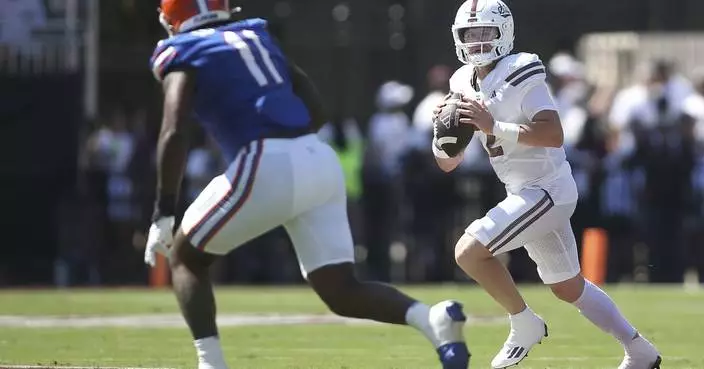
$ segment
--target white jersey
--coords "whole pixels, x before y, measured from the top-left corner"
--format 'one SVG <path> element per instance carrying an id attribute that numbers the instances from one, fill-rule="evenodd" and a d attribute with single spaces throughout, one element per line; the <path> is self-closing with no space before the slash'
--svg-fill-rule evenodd
<path id="1" fill-rule="evenodd" d="M 477 80 L 474 75 L 474 67 L 470 65 L 461 66 L 450 79 L 450 90 L 469 96 L 475 96 L 483 101 L 496 121 L 519 124 L 528 124 L 535 114 L 543 110 L 558 110 L 550 94 L 544 92 L 544 98 L 531 98 L 532 91 L 547 91 L 545 68 L 537 55 L 528 53 L 519 53 L 507 56 L 498 62 L 493 70 L 482 80 Z M 556 204 L 574 202 L 578 199 L 576 186 L 563 148 L 537 147 L 515 143 L 478 131 L 474 135 L 479 139 L 489 155 L 490 162 L 499 179 L 506 185 L 508 191 L 515 194 L 526 188 L 541 188 L 547 190 Z"/>

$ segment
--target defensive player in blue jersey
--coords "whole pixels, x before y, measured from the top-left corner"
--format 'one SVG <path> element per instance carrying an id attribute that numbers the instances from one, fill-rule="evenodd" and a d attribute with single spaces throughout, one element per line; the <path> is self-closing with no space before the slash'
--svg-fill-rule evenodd
<path id="1" fill-rule="evenodd" d="M 226 368 L 218 336 L 215 301 L 207 271 L 215 256 L 226 254 L 246 242 L 280 225 L 288 231 L 304 276 L 315 291 L 334 313 L 344 316 L 412 326 L 420 330 L 435 347 L 444 369 L 467 369 L 469 354 L 462 333 L 465 319 L 461 305 L 452 301 L 444 301 L 431 307 L 419 302 L 384 284 L 359 281 L 355 276 L 353 245 L 346 212 L 346 196 L 343 174 L 335 152 L 313 134 L 325 121 L 316 90 L 306 75 L 288 61 L 267 30 L 265 21 L 260 19 L 242 19 L 230 12 L 226 0 L 162 0 L 160 18 L 170 37 L 158 43 L 151 62 L 155 77 L 163 84 L 164 100 L 162 127 L 157 150 L 157 199 L 144 261 L 154 266 L 156 251 L 169 256 L 175 294 L 194 339 L 200 369 Z M 226 171 L 213 179 L 187 210 L 174 234 L 175 208 L 188 148 L 188 126 L 194 117 L 219 145 L 230 164 Z"/>

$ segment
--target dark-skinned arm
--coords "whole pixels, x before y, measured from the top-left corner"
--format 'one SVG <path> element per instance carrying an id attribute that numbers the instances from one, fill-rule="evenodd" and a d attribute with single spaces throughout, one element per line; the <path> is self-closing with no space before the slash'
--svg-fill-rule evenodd
<path id="1" fill-rule="evenodd" d="M 271 35 L 273 42 L 285 53 L 289 75 L 291 79 L 293 91 L 303 102 L 308 110 L 311 117 L 311 128 L 315 133 L 324 125 L 328 122 L 328 115 L 324 108 L 320 94 L 316 87 L 305 71 L 301 68 L 289 58 L 283 44 L 274 34 Z"/>
<path id="2" fill-rule="evenodd" d="M 154 216 L 154 220 L 164 216 L 174 216 L 176 212 L 176 206 L 189 147 L 189 137 L 191 120 L 192 102 L 195 85 L 195 72 L 186 70 L 176 70 L 167 74 L 162 83 L 164 92 L 163 115 L 161 129 L 158 141 L 156 162 L 157 168 L 157 177 L 156 200 Z"/>
<path id="3" fill-rule="evenodd" d="M 303 101 L 307 108 L 311 117 L 311 128 L 317 132 L 322 126 L 328 122 L 328 117 L 323 105 L 319 92 L 307 74 L 293 62 L 289 61 L 289 72 L 291 77 L 293 88 L 293 92 Z"/>

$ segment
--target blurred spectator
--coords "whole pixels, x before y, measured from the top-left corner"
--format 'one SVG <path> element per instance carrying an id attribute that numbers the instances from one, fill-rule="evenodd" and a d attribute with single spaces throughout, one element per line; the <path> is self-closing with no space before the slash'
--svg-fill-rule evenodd
<path id="1" fill-rule="evenodd" d="M 458 204 L 456 192 L 456 176 L 445 173 L 438 168 L 430 148 L 433 132 L 432 112 L 449 91 L 449 79 L 452 71 L 445 65 L 435 65 L 427 72 L 428 93 L 415 108 L 408 151 L 404 157 L 404 197 L 409 216 L 403 226 L 408 230 L 406 242 L 409 248 L 408 267 L 409 278 L 414 281 L 447 281 L 453 279 L 455 267 L 454 261 L 453 226 L 453 217 Z"/>
<path id="2" fill-rule="evenodd" d="M 221 159 L 213 140 L 201 133 L 200 138 L 192 147 L 188 155 L 184 175 L 185 189 L 183 199 L 187 204 L 191 204 L 213 178 L 220 174 L 226 168 Z"/>
<path id="3" fill-rule="evenodd" d="M 663 61 L 657 61 L 651 65 L 645 84 L 632 87 L 622 91 L 617 96 L 610 116 L 612 127 L 619 135 L 619 150 L 627 150 L 630 145 L 634 147 L 633 165 L 644 172 L 645 176 L 640 212 L 643 217 L 643 225 L 649 252 L 650 280 L 656 282 L 675 283 L 683 281 L 685 264 L 685 244 L 682 236 L 684 215 L 691 190 L 691 177 L 694 165 L 695 154 L 693 142 L 686 132 L 683 117 L 683 103 L 692 92 L 689 82 L 675 73 L 673 64 Z"/>
<path id="4" fill-rule="evenodd" d="M 133 266 L 138 259 L 129 257 L 134 254 L 133 243 L 134 232 L 141 219 L 142 209 L 136 201 L 134 190 L 134 179 L 130 170 L 137 145 L 136 137 L 130 127 L 130 123 L 135 124 L 135 120 L 131 121 L 125 109 L 119 108 L 114 110 L 104 124 L 91 134 L 86 143 L 86 153 L 91 171 L 91 191 L 95 193 L 98 207 L 104 210 L 100 217 L 104 217 L 106 226 L 103 238 L 98 245 L 93 245 L 99 249 L 101 272 L 101 280 L 106 283 L 126 283 L 126 279 L 119 271 L 125 268 L 125 262 L 131 260 Z M 90 211 L 100 212 L 96 209 Z"/>
<path id="5" fill-rule="evenodd" d="M 551 85 L 557 106 L 562 119 L 564 134 L 564 143 L 566 147 L 574 147 L 584 135 L 586 123 L 588 119 L 587 102 L 590 96 L 590 87 L 584 78 L 584 65 L 569 54 L 565 53 L 558 53 L 550 60 L 548 70 L 553 77 Z"/>
<path id="6" fill-rule="evenodd" d="M 354 242 L 358 243 L 363 239 L 362 234 L 363 231 L 361 201 L 362 195 L 361 170 L 364 148 L 364 138 L 357 122 L 353 119 L 345 119 L 341 122 L 329 123 L 323 126 L 318 133 L 320 138 L 331 146 L 337 152 L 345 177 L 348 206 L 348 216 Z"/>
<path id="7" fill-rule="evenodd" d="M 700 144 L 704 144 L 704 66 L 692 72 L 692 79 L 694 90 L 694 92 L 685 99 L 683 103 L 683 112 L 693 120 L 694 128 L 694 134 L 696 139 Z"/>
<path id="8" fill-rule="evenodd" d="M 691 218 L 687 223 L 689 247 L 690 245 L 689 253 L 691 262 L 689 266 L 694 267 L 698 274 L 698 279 L 700 284 L 704 285 L 704 230 L 701 226 L 704 221 L 704 156 L 700 153 L 695 167 L 693 171 L 692 180 L 693 195 L 691 200 L 692 208 Z"/>
<path id="9" fill-rule="evenodd" d="M 648 66 L 644 83 L 628 87 L 618 92 L 614 99 L 608 122 L 611 130 L 618 134 L 618 146 L 632 146 L 636 144 L 634 135 L 640 130 L 665 125 L 669 125 L 677 121 L 682 113 L 683 103 L 693 92 L 691 84 L 683 77 L 675 73 L 673 65 L 669 62 L 660 60 L 652 63 Z"/>
<path id="10" fill-rule="evenodd" d="M 599 201 L 595 201 L 599 196 L 601 178 L 600 161 L 604 154 L 604 136 L 598 115 L 592 111 L 589 103 L 594 90 L 585 79 L 584 65 L 570 54 L 561 52 L 551 58 L 548 69 L 551 76 L 551 85 L 562 121 L 564 133 L 564 146 L 577 186 L 579 194 L 578 205 L 572 217 L 571 221 L 579 249 L 581 250 L 582 235 L 585 229 L 594 225 L 599 213 Z"/>
<path id="11" fill-rule="evenodd" d="M 400 157 L 407 148 L 409 136 L 410 121 L 404 109 L 413 97 L 413 87 L 394 81 L 384 83 L 380 88 L 376 97 L 377 112 L 371 117 L 368 127 L 367 138 L 369 142 L 367 153 L 371 155 L 375 160 L 375 170 L 380 178 L 390 179 L 397 176 L 400 171 Z"/>
<path id="12" fill-rule="evenodd" d="M 362 133 L 356 121 L 352 119 L 346 119 L 338 123 L 329 123 L 323 126 L 318 133 L 319 137 L 330 145 L 337 153 L 345 173 L 346 185 L 348 200 L 358 201 L 361 195 L 360 170 L 362 162 L 362 156 L 364 145 Z"/>
<path id="13" fill-rule="evenodd" d="M 377 111 L 371 118 L 368 126 L 367 141 L 362 169 L 362 185 L 364 196 L 362 204 L 365 224 L 364 229 L 368 251 L 367 256 L 369 271 L 375 280 L 389 281 L 389 249 L 397 230 L 399 218 L 399 200 L 402 195 L 399 181 L 402 168 L 401 157 L 407 149 L 410 121 L 403 109 L 413 97 L 413 88 L 396 81 L 385 82 L 379 89 L 376 98 Z"/>
<path id="14" fill-rule="evenodd" d="M 695 141 L 696 162 L 692 175 L 692 193 L 689 201 L 691 205 L 685 225 L 685 236 L 689 246 L 688 255 L 689 265 L 697 270 L 699 282 L 704 284 L 704 242 L 704 229 L 700 226 L 704 221 L 704 68 L 699 68 L 692 73 L 692 80 L 696 92 L 687 98 L 684 102 L 683 110 L 690 127 L 691 139 Z"/>
<path id="15" fill-rule="evenodd" d="M 636 243 L 641 240 L 637 238 L 639 210 L 638 201 L 643 188 L 644 174 L 642 168 L 635 168 L 630 164 L 633 153 L 632 148 L 618 146 L 616 136 L 612 136 L 607 143 L 607 153 L 602 162 L 603 180 L 600 184 L 598 203 L 602 216 L 601 223 L 609 235 L 609 254 L 607 274 L 607 282 L 629 281 L 634 279 L 635 260 L 634 256 Z"/>
<path id="16" fill-rule="evenodd" d="M 44 6 L 40 0 L 0 0 L 0 46 L 12 46 L 23 53 L 37 53 L 41 51 L 41 44 L 37 41 L 33 35 L 33 31 L 46 25 L 46 14 Z"/>
<path id="17" fill-rule="evenodd" d="M 427 72 L 427 81 L 429 92 L 419 103 L 415 109 L 412 117 L 413 145 L 423 149 L 427 149 L 432 141 L 432 131 L 433 127 L 432 116 L 432 112 L 439 103 L 442 102 L 445 96 L 449 91 L 449 79 L 452 72 L 450 68 L 444 65 L 435 65 Z"/>
<path id="18" fill-rule="evenodd" d="M 160 127 L 149 122 L 147 109 L 140 109 L 133 115 L 131 131 L 135 143 L 133 157 L 128 169 L 130 178 L 133 178 L 132 185 L 132 201 L 135 207 L 135 212 L 134 216 L 136 229 L 134 231 L 132 245 L 141 253 L 146 242 L 146 232 L 151 222 L 153 207 L 155 185 L 156 181 L 155 168 L 155 157 L 156 153 L 155 146 Z"/>

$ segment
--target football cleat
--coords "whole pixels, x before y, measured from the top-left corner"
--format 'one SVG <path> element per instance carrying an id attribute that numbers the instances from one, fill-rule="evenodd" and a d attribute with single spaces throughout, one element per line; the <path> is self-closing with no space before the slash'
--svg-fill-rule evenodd
<path id="1" fill-rule="evenodd" d="M 548 331 L 546 323 L 537 315 L 530 313 L 533 315 L 518 323 L 512 322 L 510 333 L 502 348 L 493 359 L 491 363 L 492 367 L 496 369 L 506 368 L 520 363 L 526 357 L 533 346 L 542 342 L 543 338 L 548 336 Z"/>
<path id="2" fill-rule="evenodd" d="M 463 335 L 463 330 L 466 320 L 462 305 L 455 301 L 448 300 L 436 304 L 430 308 L 430 312 L 429 321 L 435 335 L 439 344 L 437 352 L 444 369 L 467 369 L 469 365 L 470 354 Z"/>
<path id="3" fill-rule="evenodd" d="M 638 334 L 625 348 L 625 356 L 618 369 L 659 369 L 662 359 L 659 353 L 652 343 Z"/>

